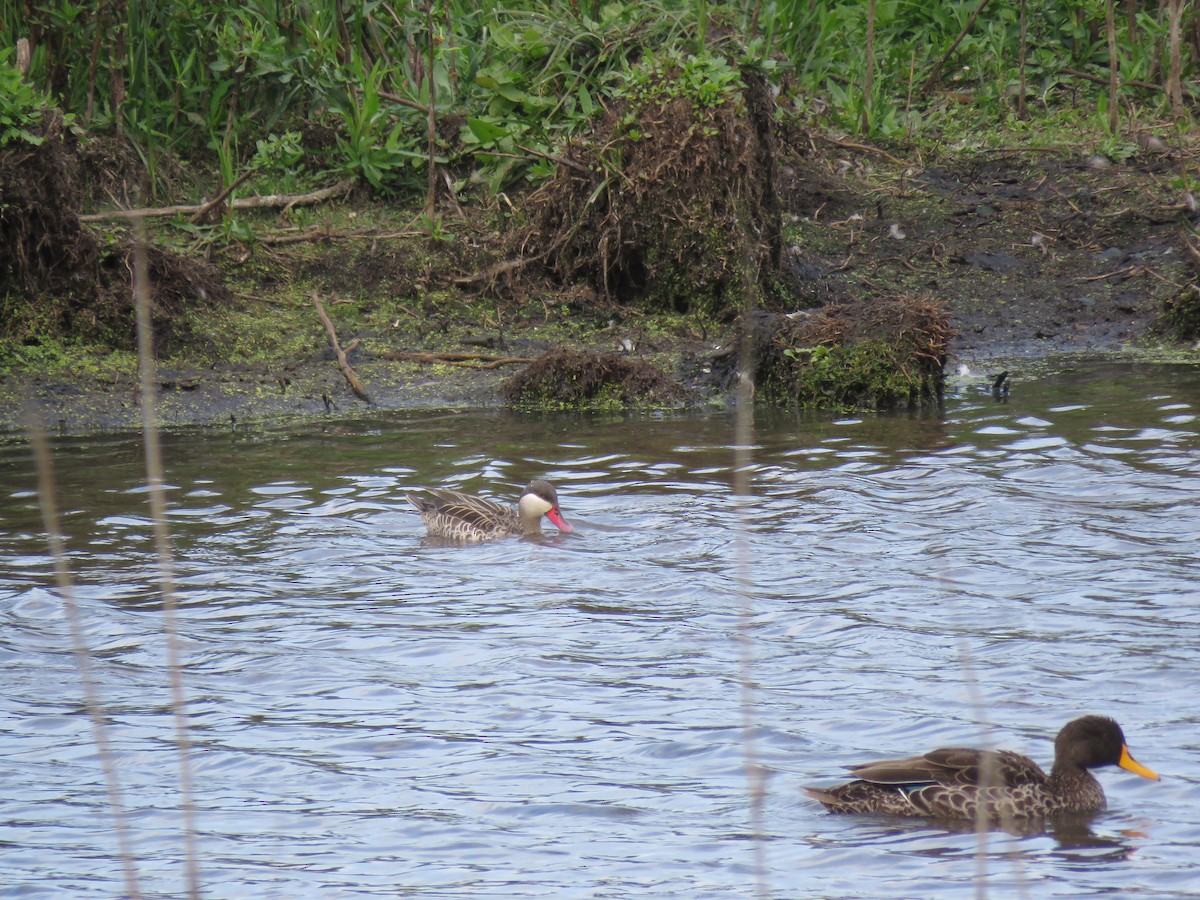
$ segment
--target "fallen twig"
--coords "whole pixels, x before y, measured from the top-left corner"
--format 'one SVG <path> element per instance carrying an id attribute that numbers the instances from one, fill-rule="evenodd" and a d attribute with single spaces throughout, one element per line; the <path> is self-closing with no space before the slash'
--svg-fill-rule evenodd
<path id="1" fill-rule="evenodd" d="M 326 313 L 318 295 L 314 291 L 311 296 L 318 315 L 328 334 L 341 371 L 355 395 L 364 402 L 371 403 L 370 398 L 354 370 L 348 363 L 345 352 L 340 345 L 334 326 Z"/>
<path id="2" fill-rule="evenodd" d="M 495 264 L 484 271 L 470 276 L 465 276 L 453 279 L 455 284 L 472 284 L 484 281 L 492 281 L 498 276 L 523 267 L 532 263 L 541 261 L 545 258 L 546 252 L 532 257 L 519 257 L 501 261 Z"/>
<path id="3" fill-rule="evenodd" d="M 1200 250 L 1195 246 L 1190 238 L 1186 235 L 1183 235 L 1183 241 L 1184 245 L 1191 254 L 1198 264 L 1200 262 Z"/>
<path id="4" fill-rule="evenodd" d="M 229 205 L 235 209 L 268 207 L 288 207 L 314 204 L 341 196 L 348 192 L 354 184 L 351 180 L 344 180 L 335 185 L 300 195 L 259 195 L 236 199 Z M 113 218 L 136 219 L 182 215 L 193 215 L 205 209 L 209 204 L 200 205 L 183 205 L 125 210 L 113 210 L 105 212 L 80 215 L 79 220 L 83 222 L 100 221 Z"/>
<path id="5" fill-rule="evenodd" d="M 393 239 L 423 237 L 424 232 L 410 230 L 384 233 L 372 231 L 344 232 L 334 231 L 324 227 L 316 227 L 303 232 L 287 233 L 278 232 L 259 236 L 255 239 L 260 243 L 268 245 L 282 245 L 309 242 L 360 239 Z"/>
<path id="6" fill-rule="evenodd" d="M 1089 282 L 1105 280 L 1114 277 L 1131 275 L 1143 267 L 1137 265 L 1133 265 L 1107 273 L 1093 276 L 1082 276 L 1076 279 L 1078 282 Z"/>
<path id="7" fill-rule="evenodd" d="M 441 363 L 479 369 L 494 369 L 504 365 L 515 364 L 528 364 L 533 362 L 534 358 L 500 357 L 481 353 L 457 351 L 440 353 L 395 351 L 379 354 L 381 358 L 396 361 L 408 361 L 426 363 Z"/>
<path id="8" fill-rule="evenodd" d="M 849 149 L 854 149 L 877 154 L 882 156 L 898 165 L 913 169 L 914 164 L 899 158 L 879 148 L 854 142 L 828 138 L 829 142 L 837 146 Z"/>
<path id="9" fill-rule="evenodd" d="M 1030 147 L 1009 147 L 981 148 L 980 153 L 1032 153 L 1063 154 L 1067 152 L 1064 148 L 1059 148 L 1047 146 L 1034 146 Z"/>
<path id="10" fill-rule="evenodd" d="M 239 186 L 255 173 L 255 169 L 250 168 L 219 193 L 216 197 L 205 204 L 189 219 L 190 224 L 199 224 L 203 222 L 211 211 L 216 208 Z"/>
<path id="11" fill-rule="evenodd" d="M 1182 289 L 1183 285 L 1165 277 L 1157 272 L 1152 268 L 1144 265 L 1143 270 L 1144 274 L 1148 275 L 1171 287 L 1178 289 Z"/>
<path id="12" fill-rule="evenodd" d="M 1105 213 L 1101 218 L 1110 219 L 1117 219 L 1129 216 L 1139 217 L 1152 224 L 1161 225 L 1168 224 L 1176 220 L 1178 213 L 1185 212 L 1188 208 L 1186 204 L 1181 203 L 1162 207 L 1144 209 L 1125 207 L 1110 213 Z"/>

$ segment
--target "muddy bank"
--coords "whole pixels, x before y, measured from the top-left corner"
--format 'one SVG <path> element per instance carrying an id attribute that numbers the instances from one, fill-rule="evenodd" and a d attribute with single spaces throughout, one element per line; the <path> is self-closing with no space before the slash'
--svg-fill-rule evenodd
<path id="1" fill-rule="evenodd" d="M 1185 190 L 1196 156 L 1188 146 L 1105 165 L 1084 151 L 996 151 L 916 164 L 813 135 L 783 135 L 777 186 L 797 315 L 809 315 L 824 303 L 895 294 L 930 299 L 946 306 L 954 332 L 948 344 L 950 371 L 1008 368 L 1017 379 L 1038 360 L 1070 354 L 1153 352 L 1165 347 L 1186 358 L 1190 344 L 1158 329 L 1164 308 L 1195 291 L 1197 260 L 1190 238 L 1196 204 Z M 163 359 L 158 380 L 164 424 L 244 425 L 289 417 L 340 417 L 368 411 L 501 405 L 501 385 L 527 360 L 559 347 L 617 354 L 652 363 L 693 391 L 694 403 L 721 402 L 709 378 L 714 363 L 736 340 L 736 322 L 705 314 L 655 313 L 605 300 L 580 287 L 547 281 L 482 287 L 468 277 L 484 270 L 497 237 L 483 226 L 464 224 L 441 249 L 407 238 L 337 239 L 338 229 L 362 231 L 365 220 L 384 235 L 401 214 L 378 206 L 344 202 L 312 212 L 331 238 L 217 256 L 237 301 L 229 311 L 195 310 L 187 323 L 193 345 Z M 73 432 L 138 427 L 135 369 L 130 356 L 85 357 L 15 366 L 0 380 L 0 429 L 18 429 L 24 412 L 33 409 L 51 426 Z M 324 328 L 300 291 L 322 295 L 372 403 L 357 400 L 336 366 Z M 412 358 L 412 354 L 477 353 L 478 359 Z"/>

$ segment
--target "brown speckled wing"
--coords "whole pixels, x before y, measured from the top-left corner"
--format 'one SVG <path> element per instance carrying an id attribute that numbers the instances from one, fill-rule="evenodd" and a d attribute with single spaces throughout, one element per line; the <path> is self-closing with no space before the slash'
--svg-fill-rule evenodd
<path id="1" fill-rule="evenodd" d="M 925 815 L 908 800 L 905 791 L 896 786 L 881 785 L 864 781 L 853 781 L 828 789 L 805 788 L 806 793 L 823 804 L 832 812 L 847 813 L 883 813 L 906 816 Z"/>
<path id="2" fill-rule="evenodd" d="M 442 489 L 430 489 L 429 493 L 437 499 L 436 510 L 440 514 L 452 517 L 479 528 L 492 528 L 515 519 L 515 513 L 511 508 L 495 501 L 480 497 Z"/>
<path id="3" fill-rule="evenodd" d="M 1071 802 L 1073 797 L 1057 795 L 1042 784 L 1026 783 L 1016 787 L 990 787 L 985 789 L 974 785 L 947 786 L 943 785 L 928 786 L 909 792 L 908 800 L 922 814 L 937 818 L 960 819 L 975 819 L 979 813 L 979 804 L 983 802 L 987 818 L 992 821 L 1011 821 L 1043 817 L 1065 811 L 1083 812 L 1103 809 L 1103 798 L 1096 804 L 1077 805 Z"/>
<path id="4" fill-rule="evenodd" d="M 887 759 L 850 766 L 849 769 L 858 779 L 882 785 L 893 785 L 931 783 L 954 778 L 957 772 L 953 759 L 939 759 L 939 754 L 952 753 L 958 751 L 936 751 L 922 756 L 900 759 Z"/>
<path id="5" fill-rule="evenodd" d="M 1014 787 L 1026 784 L 1043 784 L 1046 779 L 1045 773 L 1032 760 L 1009 751 L 989 752 L 966 748 L 941 748 L 919 757 L 897 760 L 885 760 L 853 766 L 851 770 L 857 778 L 879 784 L 910 785 L 929 783 L 948 785 L 980 785 L 986 780 L 989 784 Z"/>
<path id="6" fill-rule="evenodd" d="M 445 489 L 428 489 L 429 497 L 411 494 L 406 497 L 419 511 L 430 535 L 464 541 L 480 541 L 521 532 L 520 525 L 516 511 L 500 503 L 479 497 Z"/>
<path id="7" fill-rule="evenodd" d="M 857 780 L 826 790 L 809 790 L 809 794 L 836 812 L 873 812 L 952 819 L 975 818 L 980 802 L 984 803 L 990 818 L 1004 820 L 1041 816 L 1065 808 L 1067 798 L 1060 798 L 1048 789 L 1048 777 L 1031 759 L 1008 751 L 989 752 L 963 748 L 943 748 L 918 757 L 894 760 L 882 760 L 850 767 Z M 1093 809 L 1093 799 L 1080 796 L 1080 800 Z"/>

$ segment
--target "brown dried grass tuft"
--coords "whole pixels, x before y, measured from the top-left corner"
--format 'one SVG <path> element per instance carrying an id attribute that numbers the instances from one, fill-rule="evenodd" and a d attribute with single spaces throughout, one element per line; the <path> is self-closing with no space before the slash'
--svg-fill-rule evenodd
<path id="1" fill-rule="evenodd" d="M 81 198 L 78 147 L 58 112 L 49 112 L 42 121 L 42 144 L 36 148 L 20 140 L 0 149 L 0 194 L 5 200 L 0 215 L 0 296 L 4 315 L 0 317 L 0 336 L 26 342 L 68 335 L 129 350 L 137 345 L 132 293 L 133 243 L 126 238 L 105 249 L 94 233 L 79 221 Z M 225 304 L 231 299 L 220 272 L 211 263 L 159 248 L 147 249 L 155 337 L 160 351 L 186 337 L 182 330 L 182 315 L 190 305 Z"/>
<path id="2" fill-rule="evenodd" d="M 502 396 L 514 406 L 547 408 L 580 408 L 646 406 L 674 406 L 687 398 L 686 389 L 655 366 L 645 361 L 609 353 L 602 354 L 576 350 L 559 349 L 548 352 L 505 382 L 501 389 Z"/>
<path id="3" fill-rule="evenodd" d="M 565 148 L 556 174 L 530 198 L 532 218 L 521 240 L 520 254 L 542 260 L 553 276 L 565 282 L 586 281 L 608 302 L 729 315 L 744 307 L 747 287 L 771 291 L 781 255 L 780 211 L 774 188 L 774 158 L 771 99 L 765 83 L 751 71 L 743 73 L 743 85 L 736 97 L 714 107 L 700 106 L 687 97 L 661 97 L 634 108 L 625 104 L 612 107 L 591 132 Z"/>
<path id="4" fill-rule="evenodd" d="M 36 147 L 24 141 L 14 141 L 0 149 L 0 196 L 4 199 L 0 213 L 0 294 L 17 293 L 32 295 L 42 292 L 59 293 L 77 290 L 79 278 L 90 274 L 93 282 L 100 255 L 99 241 L 78 220 L 80 197 L 78 186 L 78 168 L 73 139 L 59 112 L 51 110 L 44 114 L 40 127 L 42 143 Z"/>
<path id="5" fill-rule="evenodd" d="M 805 318 L 787 320 L 787 325 L 780 330 L 780 337 L 792 346 L 815 345 L 845 345 L 864 340 L 884 341 L 896 347 L 897 354 L 920 367 L 933 366 L 940 370 L 946 359 L 950 339 L 954 333 L 944 304 L 932 298 L 908 296 L 886 296 L 831 303 Z"/>
<path id="6" fill-rule="evenodd" d="M 748 323 L 759 399 L 768 403 L 831 408 L 909 408 L 940 403 L 949 344 L 953 332 L 946 309 L 939 301 L 925 297 L 891 296 L 832 303 L 812 313 L 794 318 L 785 315 L 759 314 Z"/>

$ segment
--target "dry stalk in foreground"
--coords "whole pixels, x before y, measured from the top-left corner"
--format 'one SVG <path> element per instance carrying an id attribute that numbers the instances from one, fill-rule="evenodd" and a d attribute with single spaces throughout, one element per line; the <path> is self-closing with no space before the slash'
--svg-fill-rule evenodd
<path id="1" fill-rule="evenodd" d="M 71 637 L 86 708 L 91 722 L 93 741 L 96 747 L 105 780 L 109 807 L 112 814 L 119 855 L 121 859 L 126 895 L 137 900 L 141 895 L 127 815 L 123 802 L 119 778 L 114 762 L 106 724 L 91 663 L 91 659 L 67 563 L 63 538 L 58 525 L 56 490 L 52 458 L 41 422 L 33 418 L 28 427 L 37 467 L 39 503 L 50 552 L 53 559 L 56 579 Z"/>
<path id="2" fill-rule="evenodd" d="M 744 330 L 739 341 L 739 354 L 734 443 L 733 491 L 735 504 L 735 533 L 734 540 L 736 583 L 740 602 L 737 633 L 743 751 L 747 772 L 756 895 L 761 900 L 767 900 L 771 895 L 767 872 L 765 827 L 766 771 L 760 760 L 756 740 L 756 695 L 753 671 L 755 663 L 753 641 L 754 610 L 751 573 L 753 569 L 747 534 L 752 501 L 751 490 L 751 475 L 754 429 L 754 392 L 755 360 L 752 337 Z M 751 311 L 758 306 L 756 284 L 749 274 L 753 266 L 747 240 L 744 264 L 744 287 Z"/>
<path id="3" fill-rule="evenodd" d="M 163 607 L 163 620 L 179 768 L 182 822 L 185 851 L 185 872 L 188 895 L 196 900 L 200 897 L 200 877 L 196 846 L 195 807 L 184 689 L 182 678 L 182 649 L 177 627 L 177 602 L 172 551 L 166 517 L 162 454 L 156 417 L 155 392 L 156 383 L 145 233 L 139 234 L 134 253 L 134 295 L 136 310 L 140 383 L 140 401 L 146 458 L 147 480 L 155 549 Z"/>
<path id="4" fill-rule="evenodd" d="M 994 750 L 986 703 L 982 693 L 970 650 L 965 638 L 959 637 L 959 656 L 969 697 L 977 719 L 984 731 L 983 748 L 988 751 Z M 975 827 L 977 840 L 976 853 L 975 895 L 978 900 L 986 900 L 987 894 L 989 832 L 993 821 L 988 804 L 982 801 L 977 804 Z M 1000 784 L 994 757 L 985 754 L 980 781 L 980 795 L 986 795 L 987 787 Z M 1013 855 L 1016 867 L 1021 898 L 1027 898 L 1028 894 L 1019 855 Z M 1002 814 L 999 823 L 1004 831 L 1014 830 L 1015 823 L 1012 818 Z"/>

